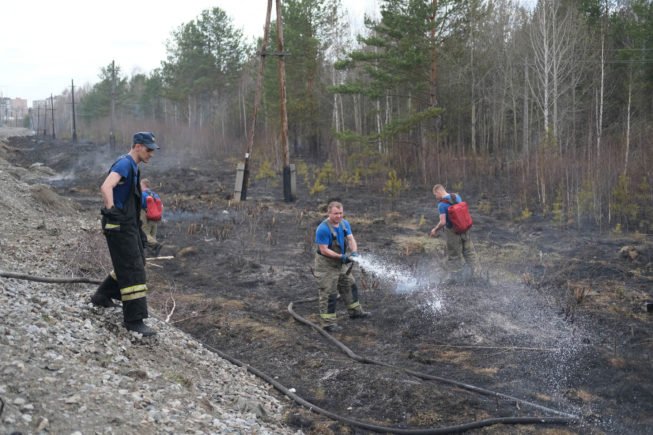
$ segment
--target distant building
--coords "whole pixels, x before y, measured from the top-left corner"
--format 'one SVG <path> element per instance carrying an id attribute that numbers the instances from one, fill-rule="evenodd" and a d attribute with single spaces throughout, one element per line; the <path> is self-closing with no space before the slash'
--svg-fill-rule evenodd
<path id="1" fill-rule="evenodd" d="M 11 102 L 11 99 L 7 97 L 0 97 L 0 125 L 6 125 L 9 114 Z"/>
<path id="2" fill-rule="evenodd" d="M 22 124 L 22 120 L 28 113 L 28 103 L 26 99 L 16 98 L 0 97 L 0 125 L 15 125 Z"/>
<path id="3" fill-rule="evenodd" d="M 42 108 L 47 107 L 45 106 L 49 104 L 48 100 L 33 100 L 32 103 L 32 107 L 35 111 L 38 108 Z"/>
<path id="4" fill-rule="evenodd" d="M 27 99 L 17 98 L 15 98 L 11 100 L 11 104 L 13 109 L 16 113 L 21 113 L 26 114 L 28 109 L 28 103 Z"/>

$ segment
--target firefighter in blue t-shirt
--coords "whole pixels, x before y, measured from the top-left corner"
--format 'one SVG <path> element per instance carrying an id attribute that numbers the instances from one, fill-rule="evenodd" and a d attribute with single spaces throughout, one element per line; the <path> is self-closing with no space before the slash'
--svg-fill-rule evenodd
<path id="1" fill-rule="evenodd" d="M 354 278 L 351 272 L 354 265 L 351 260 L 358 256 L 357 243 L 352 233 L 349 222 L 343 219 L 343 207 L 340 202 L 332 201 L 327 206 L 328 217 L 317 227 L 315 241 L 318 247 L 315 257 L 314 273 L 319 287 L 319 307 L 321 324 L 324 329 L 333 332 L 343 329 L 337 325 L 336 306 L 338 294 L 342 297 L 346 305 L 350 318 L 361 318 L 369 316 L 369 312 L 363 311 L 359 300 L 358 289 Z"/>
<path id="2" fill-rule="evenodd" d="M 457 194 L 449 194 L 442 184 L 436 184 L 432 191 L 438 202 L 438 208 L 439 220 L 437 224 L 430 232 L 430 237 L 438 237 L 438 231 L 444 228 L 446 241 L 449 276 L 446 282 L 451 284 L 462 281 L 463 276 L 463 257 L 470 270 L 471 277 L 473 277 L 477 267 L 476 255 L 469 230 L 459 234 L 454 232 L 447 212 L 452 202 L 459 203 L 463 199 Z M 452 195 L 455 195 L 455 200 L 452 201 Z"/>
<path id="3" fill-rule="evenodd" d="M 108 307 L 116 306 L 112 299 L 122 300 L 124 324 L 128 330 L 140 333 L 145 337 L 157 333 L 142 321 L 148 316 L 146 295 L 147 291 L 145 267 L 144 244 L 145 237 L 142 231 L 140 221 L 141 195 L 139 162 L 148 162 L 159 147 L 155 141 L 154 135 L 150 132 L 138 132 L 133 137 L 133 144 L 129 153 L 119 157 L 110 168 L 109 172 L 100 189 L 104 205 L 101 210 L 101 219 L 102 229 L 106 239 L 112 261 L 113 269 L 91 297 L 91 301 L 95 306 Z"/>

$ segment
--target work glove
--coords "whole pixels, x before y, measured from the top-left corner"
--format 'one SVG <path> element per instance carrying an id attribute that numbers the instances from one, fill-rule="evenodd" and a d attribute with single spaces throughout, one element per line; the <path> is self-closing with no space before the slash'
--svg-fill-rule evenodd
<path id="1" fill-rule="evenodd" d="M 341 261 L 344 265 L 345 264 L 351 263 L 352 260 L 346 255 L 348 254 L 342 254 L 341 257 Z"/>
<path id="2" fill-rule="evenodd" d="M 106 219 L 112 223 L 127 223 L 129 220 L 123 211 L 115 206 L 113 206 L 110 208 L 102 207 L 100 211 L 101 211 L 101 216 Z"/>
<path id="3" fill-rule="evenodd" d="M 356 261 L 360 259 L 360 256 L 356 250 L 349 255 L 350 259 L 350 261 Z"/>
<path id="4" fill-rule="evenodd" d="M 102 207 L 100 211 L 102 216 L 105 216 L 109 218 L 114 218 L 119 215 L 119 211 L 114 205 L 110 208 Z"/>
<path id="5" fill-rule="evenodd" d="M 104 232 L 111 231 L 115 232 L 120 230 L 120 225 L 126 222 L 124 215 L 121 210 L 114 206 L 110 208 L 102 207 L 100 211 L 101 211 L 101 225 Z M 111 229 L 107 230 L 107 224 L 112 224 Z"/>

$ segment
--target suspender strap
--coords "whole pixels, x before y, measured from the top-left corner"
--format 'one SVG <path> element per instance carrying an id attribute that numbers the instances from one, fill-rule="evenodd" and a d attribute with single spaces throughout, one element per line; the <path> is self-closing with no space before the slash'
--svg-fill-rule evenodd
<path id="1" fill-rule="evenodd" d="M 347 232 L 346 228 L 342 222 L 340 222 L 339 227 L 342 228 L 344 236 L 343 239 L 343 245 L 345 246 L 339 246 L 341 253 L 345 253 L 347 249 Z M 332 243 L 334 241 L 333 240 L 337 240 L 337 232 L 333 226 L 328 219 L 323 220 L 327 225 L 332 235 Z M 332 249 L 333 244 L 331 243 L 329 246 L 330 249 Z"/>

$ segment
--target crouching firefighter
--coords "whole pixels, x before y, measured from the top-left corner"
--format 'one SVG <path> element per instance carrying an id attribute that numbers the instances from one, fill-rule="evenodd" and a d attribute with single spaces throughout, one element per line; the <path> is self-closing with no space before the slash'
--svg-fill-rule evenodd
<path id="1" fill-rule="evenodd" d="M 346 305 L 350 318 L 360 318 L 367 317 L 371 314 L 363 310 L 359 300 L 358 289 L 354 277 L 351 272 L 355 263 L 351 260 L 359 256 L 357 249 L 357 243 L 352 233 L 350 223 L 343 218 L 343 205 L 339 202 L 333 201 L 328 204 L 327 210 L 328 216 L 316 229 L 316 243 L 318 247 L 315 257 L 314 272 L 319 288 L 319 308 L 321 325 L 325 330 L 333 332 L 343 330 L 337 325 L 336 310 L 336 305 L 339 294 L 342 298 Z M 350 255 L 346 254 L 349 248 Z"/>
<path id="2" fill-rule="evenodd" d="M 159 147 L 155 142 L 155 136 L 150 132 L 139 132 L 134 135 L 132 148 L 128 153 L 118 158 L 113 164 L 105 180 L 100 188 L 104 204 L 101 210 L 102 229 L 107 241 L 113 267 L 113 271 L 108 275 L 90 299 L 95 306 L 110 307 L 116 306 L 112 299 L 122 300 L 124 325 L 128 330 L 140 333 L 144 336 L 150 336 L 157 333 L 142 321 L 148 316 L 146 295 L 147 291 L 145 267 L 144 242 L 146 238 L 141 228 L 140 216 L 141 202 L 141 193 L 139 162 L 147 163 Z"/>

